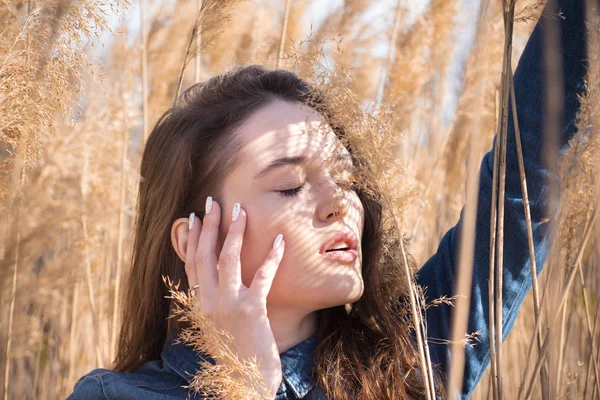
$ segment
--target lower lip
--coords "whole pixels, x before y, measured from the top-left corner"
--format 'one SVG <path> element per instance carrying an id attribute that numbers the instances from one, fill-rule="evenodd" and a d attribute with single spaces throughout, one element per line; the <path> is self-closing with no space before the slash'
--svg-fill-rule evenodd
<path id="1" fill-rule="evenodd" d="M 323 256 L 329 259 L 335 260 L 348 263 L 353 262 L 358 258 L 358 254 L 356 250 L 345 250 L 343 251 L 335 251 L 322 253 Z"/>

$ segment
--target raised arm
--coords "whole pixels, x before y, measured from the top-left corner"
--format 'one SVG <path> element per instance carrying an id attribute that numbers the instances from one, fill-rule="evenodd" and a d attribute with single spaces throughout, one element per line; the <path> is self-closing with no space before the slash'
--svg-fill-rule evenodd
<path id="1" fill-rule="evenodd" d="M 543 56 L 544 16 L 535 28 L 520 59 L 514 78 L 516 101 L 531 211 L 534 244 L 538 275 L 546 260 L 551 244 L 548 232 L 548 224 L 543 222 L 544 218 L 554 216 L 556 210 L 548 210 L 548 181 L 556 183 L 557 176 L 545 169 L 542 157 L 542 145 L 544 117 L 544 61 Z M 472 286 L 467 333 L 480 332 L 474 348 L 467 347 L 462 394 L 465 399 L 469 397 L 489 364 L 488 293 L 489 268 L 490 222 L 493 164 L 495 147 L 482 160 L 480 171 Z M 502 324 L 504 341 L 512 327 L 524 298 L 532 286 L 527 236 L 512 117 L 509 113 L 506 174 L 504 263 L 502 296 L 503 300 Z M 561 143 L 563 151 L 575 131 L 575 118 L 579 108 L 578 93 L 582 92 L 586 66 L 585 62 L 586 44 L 584 17 L 585 0 L 558 0 L 564 19 L 558 18 L 562 42 L 556 49 L 561 51 L 564 82 L 563 124 Z M 417 273 L 417 281 L 424 289 L 427 300 L 454 294 L 455 272 L 457 265 L 459 241 L 463 218 L 462 211 L 460 221 L 442 239 L 436 252 Z M 450 361 L 450 345 L 435 343 L 434 339 L 449 339 L 453 307 L 445 305 L 428 308 L 426 316 L 432 363 L 440 363 L 444 372 Z"/>

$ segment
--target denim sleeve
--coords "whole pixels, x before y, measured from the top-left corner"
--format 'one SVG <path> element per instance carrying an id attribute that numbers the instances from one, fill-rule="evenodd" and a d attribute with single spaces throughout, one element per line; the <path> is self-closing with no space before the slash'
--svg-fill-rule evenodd
<path id="1" fill-rule="evenodd" d="M 98 370 L 94 370 L 79 379 L 74 386 L 73 392 L 65 400 L 107 400 L 107 397 L 104 392 L 100 375 Z"/>
<path id="2" fill-rule="evenodd" d="M 544 167 L 542 152 L 544 97 L 544 64 L 543 56 L 544 16 L 536 26 L 523 53 L 514 76 L 516 100 L 530 203 L 536 262 L 539 274 L 546 260 L 551 244 L 547 222 L 543 221 L 546 216 L 554 216 L 556 210 L 547 210 L 549 182 L 558 183 L 558 177 Z M 461 398 L 469 398 L 489 363 L 488 295 L 490 223 L 493 164 L 495 147 L 483 157 L 480 170 L 472 284 L 467 333 L 480 332 L 473 348 L 467 347 Z M 522 303 L 532 286 L 528 245 L 512 115 L 509 114 L 506 175 L 504 261 L 502 298 L 503 302 L 502 323 L 504 341 L 512 327 Z M 561 152 L 567 148 L 567 143 L 576 131 L 575 118 L 580 106 L 577 96 L 584 88 L 586 42 L 584 19 L 584 0 L 559 0 L 558 5 L 565 19 L 558 18 L 562 42 L 558 48 L 562 53 L 564 84 L 563 114 L 562 145 Z M 458 223 L 444 235 L 436 252 L 417 273 L 417 283 L 424 288 L 427 301 L 443 296 L 452 296 L 454 292 L 455 269 L 457 265 L 459 241 L 463 218 L 464 208 Z M 450 363 L 450 347 L 433 339 L 449 339 L 453 308 L 447 305 L 428 308 L 426 314 L 428 339 L 432 361 L 445 372 Z"/>

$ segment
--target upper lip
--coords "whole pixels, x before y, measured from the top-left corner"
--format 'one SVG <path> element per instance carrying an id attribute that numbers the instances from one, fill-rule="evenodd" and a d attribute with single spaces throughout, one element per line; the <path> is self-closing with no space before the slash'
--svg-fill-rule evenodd
<path id="1" fill-rule="evenodd" d="M 348 245 L 348 250 L 356 250 L 356 238 L 354 234 L 350 232 L 339 232 L 334 234 L 331 238 L 325 241 L 322 245 L 320 249 L 320 253 L 323 254 L 329 247 L 338 242 L 344 242 Z"/>

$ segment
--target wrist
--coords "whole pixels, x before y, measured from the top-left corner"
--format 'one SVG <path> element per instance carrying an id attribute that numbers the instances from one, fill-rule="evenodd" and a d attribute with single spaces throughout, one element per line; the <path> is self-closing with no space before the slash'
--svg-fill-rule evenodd
<path id="1" fill-rule="evenodd" d="M 282 375 L 281 368 L 273 370 L 272 369 L 265 371 L 261 370 L 261 374 L 266 387 L 271 398 L 275 397 L 280 386 L 282 381 Z"/>

